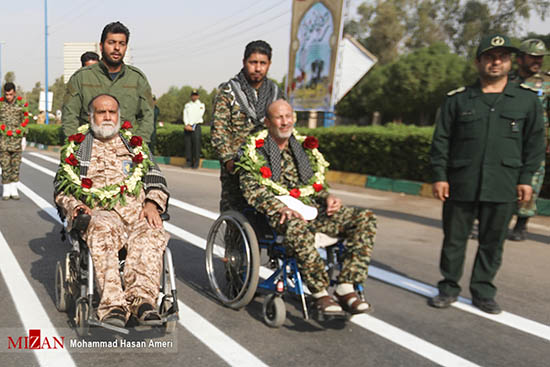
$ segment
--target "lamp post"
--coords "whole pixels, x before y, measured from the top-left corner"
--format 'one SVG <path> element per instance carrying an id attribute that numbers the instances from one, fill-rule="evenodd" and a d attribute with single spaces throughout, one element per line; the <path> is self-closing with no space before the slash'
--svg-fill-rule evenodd
<path id="1" fill-rule="evenodd" d="M 44 0 L 44 11 L 45 33 L 45 124 L 49 124 L 48 101 L 48 36 L 47 13 L 47 0 Z"/>
<path id="2" fill-rule="evenodd" d="M 2 85 L 2 45 L 6 43 L 2 41 L 0 41 L 0 88 Z M 0 90 L 0 94 L 1 96 L 1 92 Z"/>

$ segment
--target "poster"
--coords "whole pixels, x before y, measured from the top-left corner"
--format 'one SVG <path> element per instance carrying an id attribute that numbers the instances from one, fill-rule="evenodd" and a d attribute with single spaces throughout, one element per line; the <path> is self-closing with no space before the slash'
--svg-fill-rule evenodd
<path id="1" fill-rule="evenodd" d="M 286 89 L 289 100 L 296 111 L 329 111 L 333 110 L 332 94 L 338 51 L 338 44 L 341 37 L 344 0 L 294 0 L 290 48 L 288 80 Z"/>

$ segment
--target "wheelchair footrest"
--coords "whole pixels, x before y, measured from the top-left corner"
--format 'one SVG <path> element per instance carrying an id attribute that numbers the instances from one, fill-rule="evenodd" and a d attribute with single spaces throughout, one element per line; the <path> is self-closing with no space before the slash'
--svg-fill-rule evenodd
<path id="1" fill-rule="evenodd" d="M 131 332 L 128 329 L 119 327 L 106 323 L 93 319 L 88 319 L 88 324 L 92 326 L 96 326 L 104 328 L 113 331 L 123 334 L 127 335 Z"/>

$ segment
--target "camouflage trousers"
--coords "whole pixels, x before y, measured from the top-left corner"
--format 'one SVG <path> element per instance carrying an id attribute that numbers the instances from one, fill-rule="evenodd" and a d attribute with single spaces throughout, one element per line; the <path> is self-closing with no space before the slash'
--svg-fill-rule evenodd
<path id="1" fill-rule="evenodd" d="M 345 252 L 343 258 L 342 269 L 337 279 L 337 283 L 361 283 L 366 280 L 373 249 L 377 225 L 375 216 L 371 211 L 356 208 L 342 207 L 339 211 L 331 216 L 327 216 L 325 212 L 321 211 L 316 219 L 307 222 L 294 218 L 279 225 L 280 215 L 278 214 L 269 219 L 271 225 L 280 233 L 285 235 L 285 245 L 290 255 L 296 259 L 302 278 L 312 293 L 317 293 L 329 287 L 329 278 L 325 267 L 325 263 L 315 247 L 315 233 L 320 232 L 332 237 L 338 237 L 345 240 Z"/>
<path id="2" fill-rule="evenodd" d="M 21 151 L 16 152 L 4 151 L 0 151 L 0 164 L 2 171 L 2 183 L 6 184 L 19 181 L 20 165 L 21 165 L 22 153 Z"/>
<path id="3" fill-rule="evenodd" d="M 222 187 L 220 205 L 220 213 L 229 210 L 233 210 L 242 211 L 247 205 L 246 201 L 243 196 L 240 189 L 239 180 L 239 174 L 229 174 L 223 165 L 223 163 L 221 163 L 220 179 Z"/>
<path id="4" fill-rule="evenodd" d="M 155 307 L 160 287 L 160 279 L 162 270 L 163 254 L 168 240 L 168 236 L 163 229 L 153 229 L 144 218 L 131 224 L 125 224 L 116 212 L 104 210 L 93 210 L 91 221 L 84 237 L 90 250 L 94 266 L 96 283 L 101 299 L 97 312 L 100 321 L 114 306 L 123 308 L 127 313 L 137 313 L 137 308 L 144 302 L 150 303 Z M 118 253 L 124 246 L 127 251 L 122 282 L 120 274 Z"/>
<path id="5" fill-rule="evenodd" d="M 531 184 L 533 191 L 532 197 L 530 201 L 526 203 L 519 203 L 518 208 L 517 215 L 520 217 L 530 217 L 535 216 L 537 207 L 536 206 L 536 201 L 538 197 L 541 190 L 545 175 L 545 161 L 542 161 L 540 166 L 537 170 L 533 176 Z"/>

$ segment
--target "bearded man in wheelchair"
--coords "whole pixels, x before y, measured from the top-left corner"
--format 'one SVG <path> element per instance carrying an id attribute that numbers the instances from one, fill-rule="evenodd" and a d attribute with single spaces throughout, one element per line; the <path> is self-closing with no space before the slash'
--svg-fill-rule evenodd
<path id="1" fill-rule="evenodd" d="M 317 149 L 318 143 L 317 138 L 300 136 L 294 129 L 294 114 L 291 106 L 285 100 L 277 100 L 269 106 L 265 122 L 267 129 L 250 137 L 241 150 L 239 160 L 237 164 L 241 191 L 248 204 L 267 217 L 270 225 L 285 238 L 284 245 L 289 255 L 296 259 L 302 278 L 311 292 L 318 310 L 325 314 L 347 312 L 354 314 L 371 311 L 371 305 L 357 294 L 354 285 L 361 284 L 366 280 L 376 232 L 376 216 L 369 210 L 342 206 L 341 200 L 328 192 L 325 176 L 325 170 L 328 164 Z M 328 294 L 329 277 L 323 260 L 315 246 L 315 233 L 322 233 L 331 237 L 337 237 L 345 241 L 345 250 L 343 255 L 342 268 L 338 276 L 334 296 Z"/>
<path id="2" fill-rule="evenodd" d="M 61 215 L 66 218 L 69 230 L 76 219 L 86 217 L 90 222 L 80 235 L 86 243 L 92 257 L 96 284 L 100 297 L 97 314 L 99 321 L 123 328 L 133 314 L 141 325 L 158 325 L 161 320 L 156 307 L 160 284 L 164 252 L 169 237 L 164 229 L 160 214 L 166 211 L 169 195 L 164 177 L 155 163 L 141 137 L 131 135 L 131 122 L 127 121 L 121 126 L 120 105 L 117 99 L 111 95 L 103 94 L 95 97 L 89 104 L 90 125 L 80 126 L 79 133 L 71 136 L 61 153 L 61 161 L 55 180 L 55 202 Z M 124 248 L 127 252 L 122 280 L 119 265 L 119 251 Z"/>

